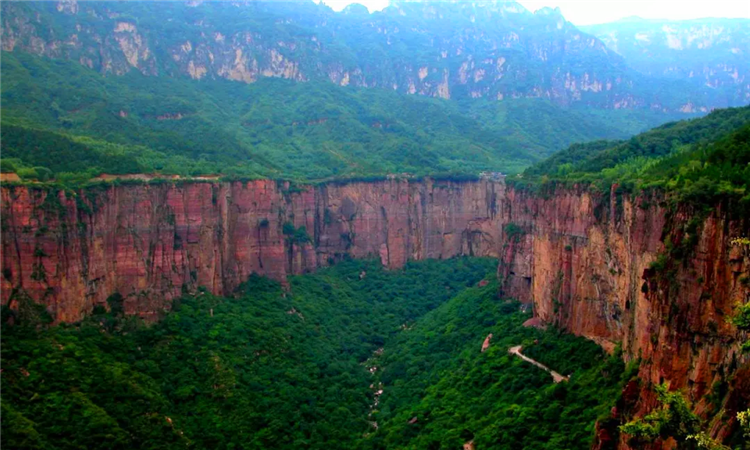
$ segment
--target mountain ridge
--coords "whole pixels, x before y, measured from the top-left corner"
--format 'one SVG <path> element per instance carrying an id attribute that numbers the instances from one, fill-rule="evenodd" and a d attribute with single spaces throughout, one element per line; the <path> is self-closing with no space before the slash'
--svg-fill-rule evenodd
<path id="1" fill-rule="evenodd" d="M 103 173 L 119 174 L 145 172 L 186 175 L 217 174 L 309 180 L 407 172 L 418 175 L 452 172 L 475 173 L 486 171 L 518 172 L 543 157 L 578 141 L 607 138 L 625 138 L 641 130 L 684 115 L 624 110 L 595 111 L 584 108 L 563 108 L 543 99 L 510 99 L 500 103 L 486 99 L 463 102 L 402 95 L 386 90 L 339 86 L 323 81 L 296 82 L 267 77 L 248 85 L 221 79 L 200 81 L 182 78 L 145 76 L 135 71 L 122 76 L 104 76 L 73 61 L 48 59 L 24 53 L 3 53 L 2 88 L 4 159 L 21 158 L 17 168 L 43 166 L 55 173 L 78 171 L 85 180 Z M 57 148 L 51 155 L 46 148 Z"/>
<path id="2" fill-rule="evenodd" d="M 750 103 L 750 64 L 747 59 L 750 54 L 750 19 L 732 18 L 706 18 L 679 21 L 647 19 L 579 27 L 584 31 L 598 37 L 610 48 L 625 58 L 630 67 L 650 77 L 686 82 L 695 88 L 706 87 L 714 91 L 714 97 L 734 98 L 737 106 Z"/>
<path id="3" fill-rule="evenodd" d="M 670 111 L 708 111 L 711 107 L 731 106 L 740 101 L 734 97 L 713 98 L 711 91 L 700 86 L 680 85 L 649 79 L 630 69 L 624 60 L 598 39 L 579 30 L 555 10 L 531 12 L 516 3 L 430 3 L 396 2 L 379 12 L 365 16 L 337 13 L 322 5 L 311 3 L 264 3 L 248 2 L 232 4 L 168 4 L 156 11 L 149 4 L 71 3 L 5 3 L 2 25 L 3 47 L 7 52 L 19 49 L 40 55 L 71 59 L 103 73 L 122 74 L 134 69 L 146 74 L 196 78 L 221 78 L 250 83 L 262 77 L 279 77 L 301 81 L 319 79 L 345 86 L 375 87 L 404 93 L 443 98 L 546 98 L 560 105 L 582 104 L 598 108 L 641 108 Z"/>

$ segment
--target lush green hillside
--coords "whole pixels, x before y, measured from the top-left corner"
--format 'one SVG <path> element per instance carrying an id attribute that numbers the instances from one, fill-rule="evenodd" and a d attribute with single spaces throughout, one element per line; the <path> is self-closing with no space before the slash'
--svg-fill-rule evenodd
<path id="1" fill-rule="evenodd" d="M 657 188 L 679 194 L 676 198 L 705 206 L 713 206 L 717 198 L 731 196 L 739 199 L 746 205 L 750 206 L 750 107 L 716 110 L 704 118 L 667 124 L 636 136 L 626 141 L 609 142 L 603 141 L 574 145 L 527 169 L 520 180 L 592 184 L 605 190 L 615 182 L 626 190 Z"/>
<path id="2" fill-rule="evenodd" d="M 45 2 L 7 2 L 3 4 L 2 31 L 3 49 L 69 60 L 114 76 L 136 71 L 153 76 L 204 79 L 230 79 L 245 83 L 268 77 L 339 84 L 451 99 L 545 98 L 559 105 L 578 105 L 597 108 L 672 111 L 741 105 L 747 97 L 718 95 L 712 87 L 680 80 L 663 80 L 642 75 L 628 66 L 627 61 L 592 35 L 582 32 L 558 11 L 547 7 L 532 13 L 518 3 L 501 1 L 422 2 L 394 1 L 382 11 L 371 14 L 356 5 L 338 14 L 323 4 L 304 0 L 263 2 L 118 2 L 90 1 L 67 5 Z"/>
<path id="3" fill-rule="evenodd" d="M 620 355 L 609 357 L 594 343 L 552 331 L 544 332 L 522 327 L 521 322 L 530 316 L 518 312 L 518 303 L 510 301 L 498 301 L 496 283 L 490 283 L 487 288 L 463 292 L 387 343 L 378 363 L 381 369 L 378 380 L 382 383 L 384 391 L 374 419 L 378 421 L 378 431 L 365 441 L 365 448 L 384 449 L 455 449 L 472 440 L 480 449 L 574 449 L 591 447 L 595 420 L 608 414 L 622 388 L 622 382 L 634 373 L 625 371 Z M 553 384 L 551 375 L 507 353 L 510 347 L 524 344 L 524 353 L 571 377 L 570 383 Z M 480 352 L 483 340 L 489 333 L 494 335 L 486 352 Z"/>
<path id="4" fill-rule="evenodd" d="M 45 166 L 53 172 L 124 173 L 159 171 L 186 175 L 216 173 L 309 179 L 403 172 L 422 174 L 448 172 L 476 173 L 485 170 L 517 172 L 554 150 L 576 141 L 627 136 L 664 117 L 625 111 L 609 118 L 583 110 L 565 110 L 537 98 L 503 102 L 469 102 L 465 104 L 398 94 L 386 91 L 340 87 L 325 83 L 301 83 L 267 78 L 249 86 L 224 80 L 198 81 L 130 73 L 122 77 L 104 77 L 73 62 L 48 60 L 25 54 L 3 53 L 2 118 L 3 158 L 20 158 L 23 166 Z"/>
<path id="5" fill-rule="evenodd" d="M 427 448 L 424 443 L 442 442 L 446 447 L 476 435 L 477 441 L 498 443 L 481 448 L 516 448 L 513 443 L 554 441 L 578 447 L 591 442 L 593 421 L 616 396 L 622 364 L 606 359 L 592 343 L 563 365 L 573 344 L 580 349 L 581 340 L 521 327 L 528 314 L 518 312 L 518 304 L 497 299 L 497 282 L 475 286 L 484 277 L 494 278 L 495 260 L 483 259 L 414 262 L 399 272 L 384 271 L 377 262 L 350 261 L 314 274 L 291 278 L 291 294 L 283 294 L 278 284 L 253 276 L 233 298 L 220 298 L 204 293 L 182 298 L 162 321 L 147 328 L 121 316 L 122 299 L 111 296 L 109 314 L 100 309 L 80 324 L 46 328 L 44 313 L 25 303 L 15 314 L 5 309 L 2 339 L 3 393 L 2 443 L 10 448 L 220 448 Z M 523 343 L 532 346 L 534 338 L 560 355 L 548 354 L 543 361 L 574 373 L 570 385 L 553 385 L 547 373 L 507 356 L 507 347 Z M 479 353 L 481 342 L 489 331 L 496 335 L 489 352 Z M 384 383 L 381 405 L 370 415 L 379 383 Z M 544 418 L 546 425 L 529 434 L 530 418 Z M 611 376 L 605 380 L 594 374 L 606 367 Z M 374 375 L 368 369 L 374 364 L 383 368 Z M 420 418 L 414 426 L 405 423 L 414 415 Z M 455 416 L 445 412 L 462 403 Z M 370 422 L 379 421 L 377 433 Z"/>

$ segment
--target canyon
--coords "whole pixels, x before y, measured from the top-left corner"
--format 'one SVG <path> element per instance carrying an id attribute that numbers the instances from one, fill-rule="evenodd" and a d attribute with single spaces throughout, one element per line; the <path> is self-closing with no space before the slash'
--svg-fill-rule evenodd
<path id="1" fill-rule="evenodd" d="M 291 275 L 305 273 L 346 258 L 378 258 L 388 268 L 398 268 L 412 260 L 467 255 L 497 257 L 502 297 L 513 297 L 532 306 L 535 317 L 596 342 L 610 352 L 621 351 L 625 361 L 640 361 L 639 382 L 630 382 L 611 417 L 617 422 L 645 414 L 659 404 L 652 385 L 668 381 L 672 389 L 684 389 L 698 414 L 711 419 L 711 435 L 724 440 L 737 428 L 736 413 L 750 403 L 750 358 L 739 349 L 744 336 L 729 321 L 735 306 L 750 296 L 750 249 L 735 238 L 749 235 L 748 218 L 733 214 L 731 204 L 719 204 L 708 214 L 685 205 L 673 206 L 660 194 L 629 195 L 614 185 L 610 192 L 597 193 L 580 186 L 558 187 L 551 191 L 533 192 L 498 179 L 460 180 L 391 178 L 378 181 L 333 183 L 305 186 L 270 180 L 220 182 L 213 180 L 177 182 L 103 184 L 73 192 L 30 186 L 2 187 L 2 302 L 15 310 L 30 300 L 44 305 L 57 323 L 79 321 L 96 306 L 108 308 L 108 298 L 117 292 L 124 298 L 124 311 L 153 322 L 169 310 L 172 299 L 201 288 L 228 296 L 254 272 L 282 281 Z M 596 448 L 629 448 L 614 426 L 597 428 Z M 728 386 L 719 400 L 708 395 L 719 385 Z M 679 259 L 671 256 L 677 247 L 687 249 Z M 656 448 L 673 448 L 674 443 L 662 442 Z"/>

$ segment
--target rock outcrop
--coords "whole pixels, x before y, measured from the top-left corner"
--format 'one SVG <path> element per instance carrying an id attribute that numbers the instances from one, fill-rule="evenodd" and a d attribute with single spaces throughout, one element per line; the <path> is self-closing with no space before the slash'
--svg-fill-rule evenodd
<path id="1" fill-rule="evenodd" d="M 733 315 L 735 306 L 750 300 L 750 248 L 731 241 L 733 237 L 747 235 L 750 228 L 749 218 L 733 215 L 730 206 L 720 203 L 708 217 L 688 207 L 667 208 L 665 198 L 622 195 L 616 185 L 608 195 L 595 195 L 583 190 L 560 189 L 543 197 L 509 190 L 505 204 L 515 209 L 508 214 L 526 231 L 508 243 L 499 267 L 499 273 L 505 276 L 505 293 L 521 298 L 529 297 L 533 300 L 535 316 L 596 342 L 612 353 L 620 344 L 625 361 L 640 360 L 640 391 L 627 408 L 616 416 L 621 422 L 649 411 L 658 404 L 652 385 L 669 382 L 672 389 L 683 389 L 697 412 L 712 419 L 710 432 L 720 440 L 728 438 L 735 428 L 736 413 L 750 403 L 750 393 L 745 386 L 750 358 L 739 349 L 740 335 L 727 319 Z M 611 439 L 618 433 L 615 426 L 599 434 Z M 626 437 L 620 435 L 619 448 L 627 448 Z"/>
<path id="2" fill-rule="evenodd" d="M 534 316 L 595 341 L 612 353 L 619 344 L 625 361 L 640 360 L 640 383 L 627 385 L 632 395 L 614 413 L 609 427 L 596 434 L 611 445 L 627 448 L 625 437 L 617 434 L 616 424 L 652 409 L 657 404 L 652 385 L 668 381 L 673 389 L 684 389 L 698 414 L 712 418 L 711 435 L 725 440 L 736 428 L 736 412 L 750 404 L 750 358 L 740 352 L 741 333 L 729 322 L 736 304 L 750 300 L 750 249 L 732 239 L 750 234 L 750 219 L 733 214 L 731 206 L 719 203 L 709 215 L 686 207 L 668 207 L 665 198 L 623 195 L 616 187 L 604 194 L 571 187 L 539 195 L 505 186 L 502 180 L 457 181 L 393 179 L 302 187 L 268 180 L 226 183 L 212 181 L 109 185 L 75 193 L 22 187 L 2 188 L 2 302 L 14 309 L 27 298 L 45 305 L 57 321 L 78 321 L 97 305 L 107 307 L 107 297 L 116 292 L 123 296 L 125 312 L 156 320 L 172 299 L 203 286 L 217 294 L 229 294 L 253 272 L 280 280 L 330 264 L 344 257 L 378 258 L 388 267 L 399 267 L 412 260 L 470 255 L 498 257 L 503 293 L 533 304 Z"/>
<path id="3" fill-rule="evenodd" d="M 122 75 L 135 70 L 147 76 L 186 77 L 194 80 L 227 79 L 249 84 L 267 76 L 299 81 L 324 80 L 342 86 L 388 89 L 401 93 L 443 98 L 485 98 L 495 100 L 542 97 L 560 105 L 576 104 L 607 109 L 647 109 L 657 112 L 705 112 L 715 108 L 748 103 L 747 65 L 732 61 L 748 52 L 740 33 L 729 34 L 717 28 L 714 40 L 731 41 L 735 53 L 699 57 L 700 61 L 718 62 L 710 70 L 732 86 L 719 96 L 713 91 L 725 85 L 689 83 L 701 74 L 679 72 L 677 79 L 667 83 L 656 77 L 648 79 L 629 68 L 625 60 L 596 37 L 580 31 L 557 11 L 546 7 L 534 13 L 513 2 L 394 2 L 378 15 L 339 13 L 312 2 L 201 2 L 175 3 L 156 12 L 151 5 L 138 3 L 82 2 L 64 0 L 57 2 L 5 2 L 0 23 L 2 51 L 19 51 L 73 61 L 104 74 Z M 584 67 L 572 61 L 586 61 Z"/>
<path id="4" fill-rule="evenodd" d="M 107 297 L 115 292 L 124 296 L 126 313 L 155 318 L 170 305 L 171 299 L 202 286 L 218 294 L 229 294 L 253 272 L 284 281 L 287 275 L 304 273 L 348 256 L 356 258 L 379 258 L 387 267 L 401 267 L 409 260 L 467 255 L 497 256 L 501 230 L 499 212 L 504 194 L 504 184 L 491 181 L 461 183 L 446 181 L 411 182 L 397 179 L 380 182 L 337 184 L 301 188 L 268 180 L 228 183 L 195 182 L 112 186 L 67 195 L 62 191 L 14 187 L 2 188 L 3 250 L 2 301 L 14 308 L 23 295 L 46 305 L 56 321 L 78 321 L 96 305 L 106 306 Z"/>

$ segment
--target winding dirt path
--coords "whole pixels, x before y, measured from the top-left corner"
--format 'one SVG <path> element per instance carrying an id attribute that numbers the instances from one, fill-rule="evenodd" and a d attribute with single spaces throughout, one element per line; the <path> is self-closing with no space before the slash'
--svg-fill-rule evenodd
<path id="1" fill-rule="evenodd" d="M 557 372 L 552 370 L 539 362 L 530 358 L 526 356 L 521 353 L 522 346 L 518 345 L 510 348 L 508 353 L 515 355 L 519 357 L 523 360 L 533 365 L 546 371 L 551 374 L 555 383 L 559 383 L 563 381 L 569 381 L 569 376 L 564 376 Z"/>

